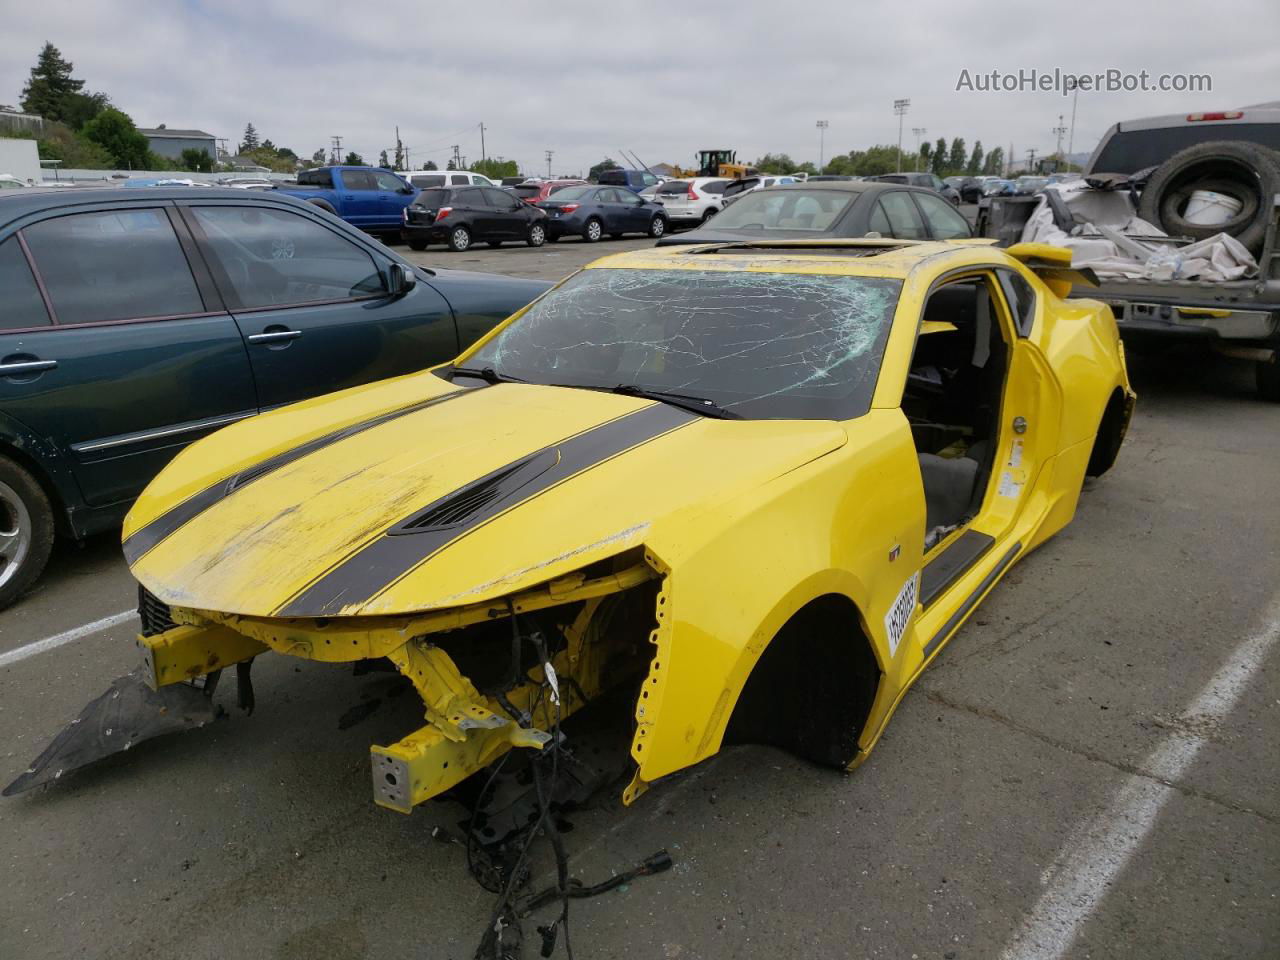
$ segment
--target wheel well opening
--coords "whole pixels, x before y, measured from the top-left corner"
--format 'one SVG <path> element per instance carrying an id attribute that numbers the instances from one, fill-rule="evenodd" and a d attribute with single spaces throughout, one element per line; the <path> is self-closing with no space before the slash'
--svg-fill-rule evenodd
<path id="1" fill-rule="evenodd" d="M 22 450 L 8 443 L 0 442 L 0 456 L 8 458 L 31 474 L 41 488 L 49 502 L 53 514 L 55 531 L 60 536 L 73 536 L 62 500 L 55 486 L 44 470 L 36 460 Z"/>
<path id="2" fill-rule="evenodd" d="M 755 665 L 730 718 L 725 740 L 730 743 L 756 743 L 776 746 L 817 763 L 845 768 L 856 756 L 858 743 L 882 676 L 854 603 L 845 596 L 827 595 L 809 602 L 783 626 Z"/>
<path id="3" fill-rule="evenodd" d="M 1110 396 L 1101 419 L 1086 471 L 1088 477 L 1098 477 L 1105 473 L 1116 461 L 1127 427 L 1126 403 L 1123 391 L 1117 387 Z"/>

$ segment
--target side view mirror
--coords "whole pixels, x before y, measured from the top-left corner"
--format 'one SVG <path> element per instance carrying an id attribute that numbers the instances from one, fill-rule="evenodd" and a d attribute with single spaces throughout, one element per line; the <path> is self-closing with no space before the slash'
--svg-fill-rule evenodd
<path id="1" fill-rule="evenodd" d="M 416 192 L 416 188 L 410 185 L 406 185 L 397 190 L 398 193 L 407 195 L 412 194 Z"/>
<path id="2" fill-rule="evenodd" d="M 413 269 L 402 263 L 394 262 L 390 266 L 389 276 L 390 284 L 390 291 L 393 296 L 401 296 L 409 292 L 416 286 L 417 276 Z"/>

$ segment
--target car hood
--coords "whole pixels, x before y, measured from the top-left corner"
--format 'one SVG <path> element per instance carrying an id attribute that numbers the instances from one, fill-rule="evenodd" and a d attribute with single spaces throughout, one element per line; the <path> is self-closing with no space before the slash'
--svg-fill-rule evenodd
<path id="1" fill-rule="evenodd" d="M 643 543 L 654 534 L 844 445 L 846 433 L 829 421 L 710 420 L 668 405 L 595 391 L 512 383 L 462 390 L 427 372 L 325 397 L 238 423 L 188 448 L 149 486 L 126 519 L 123 545 L 133 573 L 149 591 L 170 605 L 266 618 L 401 614 L 484 601 L 550 580 Z"/>

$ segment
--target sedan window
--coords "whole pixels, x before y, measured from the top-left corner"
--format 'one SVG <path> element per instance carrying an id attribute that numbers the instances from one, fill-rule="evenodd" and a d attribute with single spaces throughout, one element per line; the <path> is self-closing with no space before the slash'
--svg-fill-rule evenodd
<path id="1" fill-rule="evenodd" d="M 506 211 L 512 209 L 514 203 L 516 198 L 510 194 L 496 188 L 483 188 L 481 191 L 488 205 L 493 208 Z"/>
<path id="2" fill-rule="evenodd" d="M 0 290 L 4 290 L 4 297 L 0 304 L 0 329 L 19 329 L 49 325 L 50 321 L 46 308 L 26 259 L 17 240 L 11 238 L 0 244 Z"/>
<path id="3" fill-rule="evenodd" d="M 494 367 L 497 372 L 533 382 L 607 390 L 622 385 L 679 393 L 709 400 L 742 416 L 760 418 L 845 419 L 865 414 L 876 383 L 885 344 L 901 286 L 901 280 L 849 276 L 730 271 L 593 269 L 581 272 L 541 299 L 465 361 L 470 368 Z"/>
<path id="4" fill-rule="evenodd" d="M 904 191 L 893 191 L 882 196 L 881 201 L 890 224 L 893 236 L 900 239 L 927 239 L 924 223 L 910 194 Z"/>
<path id="5" fill-rule="evenodd" d="M 312 220 L 288 211 L 263 209 L 259 207 L 213 206 L 191 208 L 240 306 L 249 309 L 283 305 L 351 299 L 385 292 L 383 279 L 372 257 L 358 246 Z"/>
<path id="6" fill-rule="evenodd" d="M 713 229 L 754 229 L 767 232 L 780 231 L 823 231 L 831 228 L 843 215 L 856 196 L 851 193 L 817 188 L 810 190 L 750 191 L 716 216 Z"/>
<path id="7" fill-rule="evenodd" d="M 928 193 L 918 193 L 914 196 L 923 211 L 934 239 L 942 240 L 971 237 L 971 232 L 968 223 L 954 208 L 949 202 L 934 194 Z"/>
<path id="8" fill-rule="evenodd" d="M 464 174 L 455 174 L 451 176 L 450 182 L 454 185 L 466 185 L 470 183 L 470 178 Z"/>
<path id="9" fill-rule="evenodd" d="M 159 209 L 125 209 L 72 215 L 42 221 L 24 229 L 23 234 L 44 283 L 59 323 L 66 324 L 202 313 L 205 309 L 189 267 L 167 215 Z"/>

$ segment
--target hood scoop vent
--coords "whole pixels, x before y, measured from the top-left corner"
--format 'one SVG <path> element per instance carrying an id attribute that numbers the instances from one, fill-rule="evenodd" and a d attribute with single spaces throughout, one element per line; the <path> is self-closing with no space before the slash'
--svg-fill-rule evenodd
<path id="1" fill-rule="evenodd" d="M 512 494 L 553 467 L 559 460 L 558 450 L 550 447 L 503 467 L 441 498 L 387 532 L 391 535 L 413 534 L 452 528 L 472 521 L 481 515 L 493 515 Z"/>

